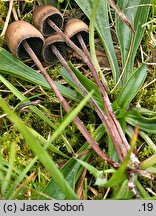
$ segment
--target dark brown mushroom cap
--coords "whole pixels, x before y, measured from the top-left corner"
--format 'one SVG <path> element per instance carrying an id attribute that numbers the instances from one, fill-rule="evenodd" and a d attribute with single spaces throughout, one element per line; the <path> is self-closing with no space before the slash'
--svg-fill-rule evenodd
<path id="1" fill-rule="evenodd" d="M 44 39 L 41 33 L 33 26 L 27 22 L 20 20 L 14 22 L 9 25 L 6 34 L 6 41 L 9 48 L 12 53 L 17 57 L 23 59 L 25 59 L 29 57 L 28 53 L 25 50 L 22 44 L 22 43 L 25 39 L 37 56 L 41 53 L 42 47 L 44 43 Z"/>
<path id="2" fill-rule="evenodd" d="M 89 29 L 87 25 L 88 24 L 86 24 L 81 20 L 73 18 L 74 19 L 71 19 L 66 23 L 64 32 L 79 48 L 80 46 L 80 44 L 77 37 L 77 34 L 80 33 L 86 45 L 88 45 L 89 41 Z"/>
<path id="3" fill-rule="evenodd" d="M 51 48 L 52 43 L 58 50 L 63 57 L 65 57 L 66 53 L 66 45 L 64 39 L 60 36 L 62 35 L 60 35 L 56 33 L 56 34 L 53 35 L 45 39 L 45 45 L 43 47 L 42 52 L 42 56 L 45 62 L 49 64 L 54 64 L 58 62 L 59 62 L 59 60 L 53 52 Z"/>
<path id="4" fill-rule="evenodd" d="M 46 37 L 51 35 L 55 33 L 55 29 L 54 31 L 51 26 L 47 23 L 47 22 L 48 17 L 51 21 L 53 21 L 61 30 L 63 26 L 63 21 L 64 21 L 63 17 L 60 11 L 56 8 L 50 5 L 40 5 L 42 6 L 37 6 L 33 11 L 33 16 L 32 14 L 34 24 L 37 29 Z"/>

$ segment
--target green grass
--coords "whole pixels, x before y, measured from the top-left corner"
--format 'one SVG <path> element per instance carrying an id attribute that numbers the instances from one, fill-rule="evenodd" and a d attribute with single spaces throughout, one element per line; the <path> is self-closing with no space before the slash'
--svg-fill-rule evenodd
<path id="1" fill-rule="evenodd" d="M 74 0 L 76 1 L 53 1 L 54 5 L 65 12 L 69 10 L 76 18 L 78 10 L 82 11 L 80 18 L 89 24 L 90 53 L 96 66 L 108 82 L 108 95 L 111 101 L 112 109 L 122 128 L 131 147 L 124 161 L 120 162 L 117 154 L 108 132 L 90 103 L 89 98 L 93 98 L 102 111 L 105 112 L 100 92 L 86 66 L 79 64 L 80 60 L 75 57 L 68 56 L 69 66 L 81 84 L 90 93 L 85 98 L 64 67 L 59 64 L 50 66 L 47 71 L 54 80 L 58 89 L 69 102 L 72 108 L 70 112 L 66 114 L 44 77 L 39 73 L 31 60 L 22 61 L 16 58 L 9 52 L 4 37 L 0 37 L 0 138 L 0 199 L 113 199 L 134 199 L 139 195 L 141 199 L 155 199 L 156 188 L 155 179 L 156 170 L 155 166 L 156 142 L 156 83 L 152 82 L 156 76 L 155 64 L 149 66 L 147 63 L 154 63 L 151 57 L 154 46 L 151 41 L 151 33 L 155 33 L 156 26 L 154 21 L 155 11 L 154 1 L 148 0 L 135 1 L 135 7 L 130 0 L 123 0 L 117 1 L 117 5 L 125 13 L 135 30 L 135 35 L 131 30 L 118 16 L 106 1 L 99 0 L 91 1 Z M 91 135 L 98 143 L 101 149 L 113 160 L 119 163 L 119 168 L 115 169 L 95 153 L 72 121 L 78 115 Z M 101 47 L 109 62 L 111 68 L 109 73 L 99 65 L 96 55 L 96 46 Z M 32 23 L 32 16 L 31 12 L 34 2 L 22 3 L 24 9 L 21 17 Z M 0 21 L 2 25 L 1 31 L 3 30 L 4 22 L 8 9 L 8 4 L 0 2 Z M 76 195 L 76 188 L 82 176 L 85 167 L 87 171 L 81 189 L 81 196 Z M 133 151 L 141 163 L 136 167 L 131 161 L 130 156 Z M 135 186 L 134 191 L 129 190 L 129 183 L 132 179 Z M 118 61 L 116 50 L 120 50 L 120 61 Z M 152 194 L 147 189 L 150 181 Z M 39 1 L 45 4 L 52 1 Z M 28 105 L 20 109 L 21 104 Z M 11 14 L 10 22 L 14 21 Z M 127 171 L 132 173 L 131 178 Z M 112 32 L 116 35 L 114 40 Z M 77 156 L 84 152 L 80 157 Z M 142 54 L 144 59 L 142 63 Z"/>

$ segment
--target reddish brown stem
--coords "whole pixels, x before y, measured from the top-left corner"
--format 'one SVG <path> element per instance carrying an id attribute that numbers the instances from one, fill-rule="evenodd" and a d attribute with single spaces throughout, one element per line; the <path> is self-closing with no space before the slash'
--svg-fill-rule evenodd
<path id="1" fill-rule="evenodd" d="M 116 136 L 117 142 L 119 144 L 115 146 L 116 150 L 118 145 L 122 147 L 121 150 L 123 154 L 124 158 L 127 154 L 128 149 L 129 151 L 129 145 L 121 128 L 121 127 L 114 114 L 111 107 L 110 102 L 104 87 L 100 81 L 99 77 L 98 76 L 97 72 L 93 64 L 92 70 L 93 68 L 92 73 L 94 78 L 96 82 L 99 87 L 101 93 L 103 97 L 103 101 L 105 108 L 106 114 L 112 127 L 112 129 L 115 133 L 115 138 Z M 92 62 L 90 54 L 88 51 L 88 50 L 81 35 L 79 33 L 78 38 L 78 39 L 83 50 L 89 60 L 90 64 L 92 64 Z"/>
<path id="2" fill-rule="evenodd" d="M 77 78 L 76 76 L 68 65 L 66 61 L 55 46 L 53 45 L 51 45 L 52 52 L 54 53 L 61 63 L 66 69 L 72 78 L 75 83 L 79 88 L 82 92 L 84 96 L 88 95 L 88 92 L 83 86 Z M 93 98 L 90 98 L 90 102 L 94 108 L 98 115 L 101 120 L 106 127 L 106 128 L 111 135 L 111 137 L 113 141 L 114 142 L 112 143 L 117 142 L 116 137 L 114 134 L 114 129 L 113 131 L 110 125 L 110 123 L 107 118 L 97 104 Z M 120 146 L 118 144 L 116 147 L 117 154 L 120 160 L 122 161 L 123 159 L 123 157 L 120 150 Z"/>
<path id="3" fill-rule="evenodd" d="M 53 81 L 46 71 L 37 57 L 29 45 L 25 40 L 23 43 L 23 45 L 25 49 L 32 59 L 41 72 L 43 76 L 44 76 L 52 90 L 53 90 L 58 99 L 60 103 L 63 107 L 66 112 L 70 112 L 71 108 L 65 99 L 59 91 L 55 85 Z M 75 121 L 74 122 L 80 131 L 97 154 L 109 164 L 113 167 L 116 168 L 120 167 L 119 166 L 119 164 L 111 160 L 100 148 L 98 144 L 92 137 L 86 128 L 83 124 L 81 120 L 76 116 L 73 121 Z"/>
<path id="4" fill-rule="evenodd" d="M 129 150 L 129 145 L 122 130 L 120 125 L 115 117 L 115 115 L 113 114 L 110 102 L 104 87 L 100 81 L 96 70 L 92 62 L 81 49 L 78 48 L 54 23 L 49 19 L 47 20 L 48 24 L 58 33 L 65 39 L 66 43 L 80 55 L 84 61 L 88 66 L 92 73 L 96 83 L 97 84 L 102 95 L 102 98 L 106 113 L 108 120 L 110 123 L 112 129 L 110 131 L 108 127 L 107 130 L 108 132 L 109 130 L 109 134 L 117 152 L 118 154 L 119 152 L 118 150 L 120 147 L 123 155 L 122 157 L 124 158 L 127 154 L 128 148 Z M 104 126 L 107 127 L 107 125 Z M 119 132 L 120 130 L 120 134 Z"/>
<path id="5" fill-rule="evenodd" d="M 119 16 L 122 21 L 126 23 L 127 26 L 131 29 L 132 33 L 135 33 L 134 27 L 132 25 L 125 15 L 121 10 L 115 3 L 114 0 L 108 0 L 108 1 L 111 6 Z"/>

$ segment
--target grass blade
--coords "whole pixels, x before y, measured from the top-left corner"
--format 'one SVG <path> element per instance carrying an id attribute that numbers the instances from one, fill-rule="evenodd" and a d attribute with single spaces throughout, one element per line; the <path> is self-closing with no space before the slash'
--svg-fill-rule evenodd
<path id="1" fill-rule="evenodd" d="M 67 199 L 76 199 L 76 196 L 71 188 L 66 181 L 61 173 L 57 168 L 55 164 L 51 159 L 51 158 L 47 152 L 42 148 L 39 142 L 31 132 L 24 124 L 16 115 L 16 114 L 11 111 L 3 101 L 1 98 L 0 103 L 0 105 L 4 111 L 8 114 L 9 119 L 15 124 L 18 129 L 23 135 L 33 152 L 34 151 L 35 152 L 37 156 L 52 176 L 64 193 Z M 77 107 L 72 111 L 71 111 L 67 117 L 64 122 L 66 122 L 64 124 L 62 123 L 55 133 L 53 135 L 51 139 L 52 141 L 59 135 L 60 135 L 65 128 L 77 114 L 79 112 L 89 99 L 90 96 L 91 98 L 91 92 L 87 97 L 82 100 L 78 107 Z"/>
<path id="2" fill-rule="evenodd" d="M 27 81 L 36 85 L 39 85 L 43 87 L 43 88 L 51 91 L 51 89 L 49 86 L 49 85 L 45 79 L 42 75 L 23 63 L 8 52 L 4 49 L 0 47 L 0 73 L 9 75 L 23 80 Z M 62 85 L 57 82 L 55 82 L 55 84 L 56 86 L 63 95 L 68 98 L 79 102 L 82 99 L 77 93 L 70 89 Z"/>
<path id="3" fill-rule="evenodd" d="M 115 187 L 115 191 L 113 195 L 113 199 L 121 200 L 125 200 L 132 199 L 133 195 L 134 196 L 133 192 L 129 190 L 128 185 L 128 180 L 125 180 L 121 185 L 117 186 L 117 192 Z"/>
<path id="4" fill-rule="evenodd" d="M 73 158 L 72 158 L 62 167 L 61 171 L 66 180 L 68 181 L 72 188 L 75 188 L 75 185 L 83 169 L 81 165 Z M 43 194 L 47 195 L 56 199 L 64 199 L 65 197 L 64 195 L 52 178 L 45 188 L 43 192 Z M 102 124 L 96 129 L 95 136 L 95 140 L 98 142 L 103 136 L 105 132 L 103 125 Z M 89 145 L 87 142 L 79 149 L 79 150 L 77 153 L 83 152 L 84 150 L 88 149 Z M 85 155 L 86 156 L 81 157 L 81 160 L 86 161 L 87 163 L 87 161 L 91 155 L 92 152 L 90 152 Z M 37 198 L 40 199 L 45 199 L 46 196 L 41 195 Z"/>
<path id="5" fill-rule="evenodd" d="M 1 98 L 0 101 L 0 106 L 7 115 L 7 116 L 15 125 L 22 134 L 26 141 L 29 145 L 31 149 L 38 157 L 41 162 L 49 172 L 50 174 L 55 180 L 64 193 L 67 199 L 77 199 L 77 198 L 74 192 L 66 181 L 61 173 L 49 155 L 44 148 L 42 148 L 40 144 L 33 135 L 27 128 L 23 122 L 21 120 L 7 105 Z"/>
<path id="6" fill-rule="evenodd" d="M 9 82 L 1 75 L 0 74 L 0 79 L 7 88 L 10 89 L 10 90 L 17 98 L 23 102 L 28 102 L 29 100 L 19 91 Z M 57 129 L 56 127 L 50 119 L 42 112 L 36 107 L 34 106 L 29 106 L 30 110 L 33 112 L 41 119 L 45 122 L 51 127 L 56 130 Z M 62 139 L 66 145 L 66 141 L 67 142 L 65 137 L 63 136 L 65 135 L 61 135 Z"/>
<path id="7" fill-rule="evenodd" d="M 148 193 L 144 188 L 139 181 L 139 180 L 136 179 L 135 184 L 138 190 L 141 195 L 142 198 L 149 199 L 150 201 L 151 198 Z"/>
<path id="8" fill-rule="evenodd" d="M 1 188 L 1 192 L 3 196 L 4 195 L 9 184 L 11 176 L 12 176 L 12 174 L 14 163 L 16 152 L 16 144 L 14 141 L 11 145 L 10 149 L 9 160 L 9 166 L 7 170 L 7 173 L 4 179 L 3 180 Z"/>
<path id="9" fill-rule="evenodd" d="M 127 111 L 127 113 L 125 119 L 130 125 L 137 126 L 139 129 L 144 131 L 148 133 L 155 134 L 156 134 L 156 117 L 149 118 L 145 117 L 144 117 L 141 115 L 135 110 L 129 110 L 131 111 Z"/>

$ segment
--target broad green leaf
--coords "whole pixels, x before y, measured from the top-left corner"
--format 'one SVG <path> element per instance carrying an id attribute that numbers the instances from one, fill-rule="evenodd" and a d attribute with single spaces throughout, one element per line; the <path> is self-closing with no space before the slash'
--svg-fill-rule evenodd
<path id="1" fill-rule="evenodd" d="M 139 107 L 140 108 L 135 108 L 136 111 L 142 115 L 148 117 L 152 117 L 156 116 L 156 111 L 152 111 L 145 108 Z"/>
<path id="2" fill-rule="evenodd" d="M 146 169 L 150 167 L 151 167 L 156 164 L 156 152 L 155 154 L 151 156 L 145 160 L 141 163 L 141 168 Z"/>
<path id="3" fill-rule="evenodd" d="M 138 126 L 139 129 L 144 131 L 148 133 L 155 134 L 156 134 L 156 116 L 151 118 L 148 118 L 141 115 L 135 110 L 128 110 L 125 119 L 129 124 L 134 126 Z"/>
<path id="4" fill-rule="evenodd" d="M 95 24 L 95 21 L 97 13 L 97 11 L 100 0 L 95 0 L 92 5 L 92 9 L 90 17 L 89 33 L 89 37 L 90 51 L 91 58 L 92 60 L 94 65 L 98 72 L 99 73 L 101 74 L 102 72 L 97 59 L 95 45 L 95 39 L 94 41 L 95 34 L 95 30 L 94 32 L 95 26 L 94 28 Z"/>
<path id="5" fill-rule="evenodd" d="M 128 180 L 125 180 L 122 184 L 115 187 L 114 188 L 115 192 L 113 194 L 113 199 L 123 200 L 127 199 L 131 199 L 134 195 L 133 192 L 129 190 L 128 185 Z"/>
<path id="6" fill-rule="evenodd" d="M 48 84 L 44 77 L 39 73 L 20 61 L 11 54 L 4 49 L 0 47 L 0 74 L 5 74 L 16 77 L 20 79 L 25 80 L 36 85 L 40 85 L 44 88 L 51 91 L 51 89 Z M 76 101 L 80 101 L 82 98 L 74 91 L 62 85 L 57 82 L 55 82 L 55 84 L 56 86 L 63 95 L 68 98 Z"/>
<path id="7" fill-rule="evenodd" d="M 122 90 L 118 97 L 114 103 L 114 107 L 117 106 L 116 108 L 122 108 L 122 110 L 126 110 L 129 106 L 131 102 L 136 95 L 139 90 L 142 86 L 144 82 L 147 75 L 147 69 L 146 65 L 143 64 L 139 69 L 137 69 L 129 79 Z"/>
<path id="8" fill-rule="evenodd" d="M 145 24 L 147 20 L 149 12 L 151 0 L 117 0 L 117 4 L 122 11 L 126 16 L 133 26 L 134 26 L 135 31 L 134 35 L 132 32 L 129 28 L 118 16 L 118 14 L 116 14 L 116 18 L 117 20 L 116 25 L 116 29 L 119 42 L 121 51 L 123 68 L 125 68 L 123 79 L 123 86 L 126 80 L 127 81 L 133 72 L 134 59 L 135 59 L 137 51 L 143 36 L 145 28 L 145 25 L 143 28 L 143 24 Z"/>
<path id="9" fill-rule="evenodd" d="M 156 167 L 149 167 L 147 170 L 154 174 L 156 174 Z"/>
<path id="10" fill-rule="evenodd" d="M 150 200 L 151 198 L 148 193 L 145 189 L 143 185 L 140 183 L 138 179 L 136 179 L 135 184 L 137 188 L 137 189 L 139 192 L 142 198 L 145 198 Z"/>
<path id="11" fill-rule="evenodd" d="M 71 188 L 75 189 L 75 185 L 79 176 L 83 170 L 81 165 L 73 158 L 71 158 L 60 170 L 64 177 L 71 187 Z M 65 199 L 65 195 L 62 192 L 60 188 L 54 180 L 53 177 L 49 182 L 44 189 L 41 196 L 40 194 L 38 197 L 39 200 L 42 200 L 46 198 L 46 195 L 48 195 L 48 196 L 58 200 L 62 200 Z M 80 150 L 80 152 L 87 149 L 89 145 L 87 144 L 89 143 L 85 143 L 83 147 Z M 87 161 L 91 154 L 90 152 L 83 157 L 83 160 Z M 45 197 L 44 195 L 45 193 Z"/>
<path id="12" fill-rule="evenodd" d="M 116 150 L 113 143 L 112 142 L 109 136 L 108 138 L 108 155 L 113 161 L 118 162 L 119 162 L 119 158 L 118 158 Z"/>
<path id="13" fill-rule="evenodd" d="M 98 33 L 103 45 L 109 61 L 112 70 L 113 76 L 115 82 L 117 81 L 120 75 L 119 68 L 115 52 L 111 34 L 110 29 L 108 13 L 108 5 L 106 0 L 100 0 L 96 14 L 95 25 L 95 27 Z M 91 14 L 93 3 L 95 1 L 91 0 L 74 0 L 86 15 L 89 19 Z"/>

